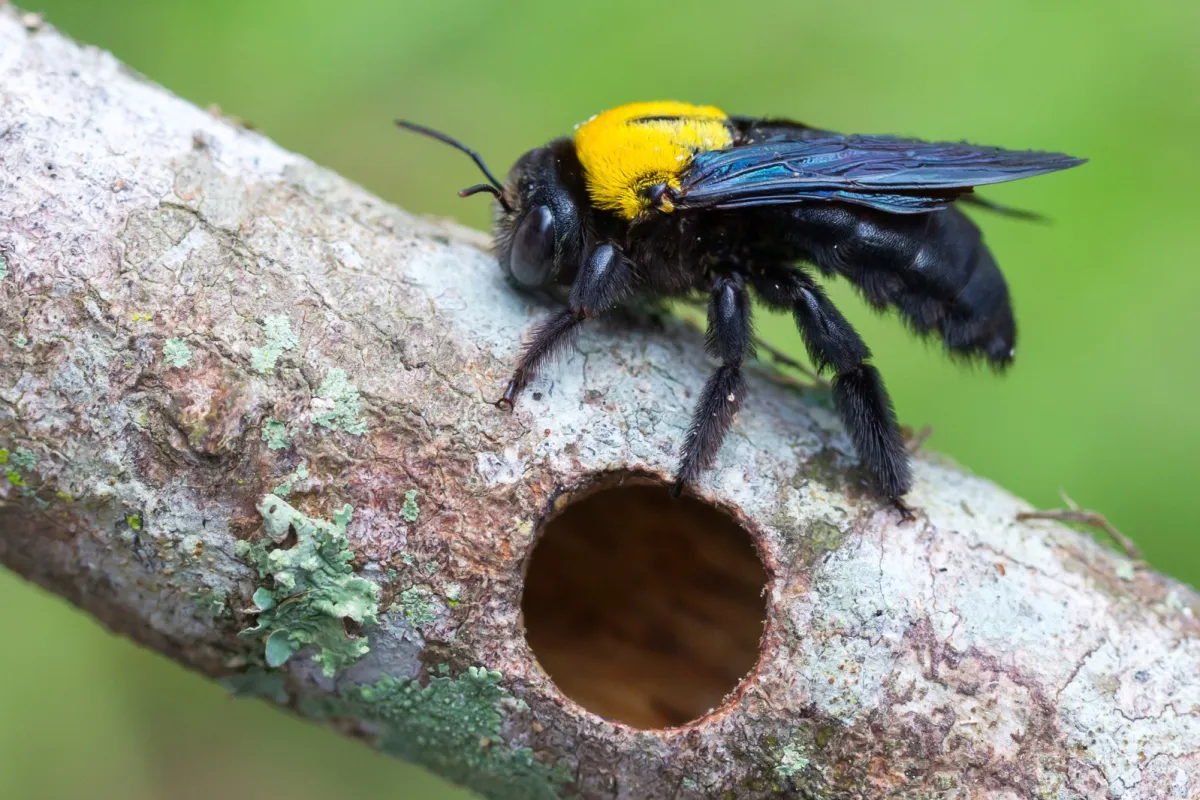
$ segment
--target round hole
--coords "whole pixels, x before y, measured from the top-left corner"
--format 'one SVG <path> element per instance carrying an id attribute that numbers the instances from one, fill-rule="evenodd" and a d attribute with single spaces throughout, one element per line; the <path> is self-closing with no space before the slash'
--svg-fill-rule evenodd
<path id="1" fill-rule="evenodd" d="M 663 485 L 627 485 L 596 490 L 580 497 L 546 522 L 529 560 L 522 602 L 527 640 L 535 656 L 562 693 L 595 714 L 642 729 L 675 727 L 697 719 L 719 706 L 757 662 L 766 612 L 764 587 L 768 579 L 749 535 L 728 514 L 690 497 L 672 499 Z"/>

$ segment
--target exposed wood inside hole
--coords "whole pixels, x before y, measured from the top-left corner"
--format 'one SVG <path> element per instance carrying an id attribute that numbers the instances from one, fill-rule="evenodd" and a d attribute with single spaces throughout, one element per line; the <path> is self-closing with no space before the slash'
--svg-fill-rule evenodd
<path id="1" fill-rule="evenodd" d="M 677 726 L 695 720 L 719 706 L 756 664 L 764 622 L 766 574 L 748 533 L 724 512 L 691 498 L 671 499 L 665 486 L 627 485 L 598 490 L 571 504 L 547 523 L 529 561 L 522 604 L 527 638 L 533 653 L 563 694 L 598 715 L 644 729 Z"/>

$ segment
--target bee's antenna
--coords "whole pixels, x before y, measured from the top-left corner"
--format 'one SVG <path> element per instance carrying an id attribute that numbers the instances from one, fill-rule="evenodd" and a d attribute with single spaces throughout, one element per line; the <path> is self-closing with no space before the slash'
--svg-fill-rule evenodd
<path id="1" fill-rule="evenodd" d="M 459 196 L 464 198 L 482 192 L 490 193 L 494 196 L 509 210 L 503 193 L 494 186 L 487 183 L 482 183 L 463 189 L 458 192 Z"/>
<path id="2" fill-rule="evenodd" d="M 481 192 L 487 192 L 493 194 L 507 212 L 513 211 L 504 194 L 503 186 L 492 173 L 480 155 L 476 151 L 448 135 L 424 126 L 404 120 L 396 120 L 397 126 L 428 136 L 451 146 L 469 155 L 488 180 L 490 184 L 480 184 L 463 190 L 459 193 L 462 198 Z"/>

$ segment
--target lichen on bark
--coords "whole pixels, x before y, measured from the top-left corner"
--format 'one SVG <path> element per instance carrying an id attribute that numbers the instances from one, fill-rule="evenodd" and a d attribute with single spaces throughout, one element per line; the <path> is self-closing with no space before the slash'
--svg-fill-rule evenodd
<path id="1" fill-rule="evenodd" d="M 345 631 L 345 619 L 366 627 L 378 623 L 379 586 L 355 574 L 350 564 L 354 557 L 346 540 L 346 528 L 353 514 L 349 504 L 333 513 L 333 522 L 310 518 L 298 512 L 277 495 L 262 498 L 257 507 L 263 517 L 265 539 L 254 544 L 238 541 L 234 552 L 256 568 L 260 577 L 270 579 L 270 586 L 259 586 L 251 597 L 257 613 L 255 626 L 243 630 L 241 635 L 263 641 L 266 665 L 275 668 L 283 666 L 298 651 L 311 645 L 317 649 L 312 659 L 320 664 L 326 677 L 332 678 L 338 670 L 352 663 L 370 651 L 366 640 Z"/>
<path id="2" fill-rule="evenodd" d="M 375 745 L 385 753 L 420 764 L 453 781 L 482 793 L 486 797 L 516 800 L 554 800 L 571 784 L 572 774 L 563 764 L 544 765 L 528 747 L 511 745 L 502 735 L 502 725 L 509 713 L 527 711 L 528 707 L 501 688 L 502 674 L 473 665 L 455 678 L 444 664 L 424 683 L 385 676 L 373 684 L 352 686 L 305 709 L 316 717 L 347 717 L 372 724 Z"/>

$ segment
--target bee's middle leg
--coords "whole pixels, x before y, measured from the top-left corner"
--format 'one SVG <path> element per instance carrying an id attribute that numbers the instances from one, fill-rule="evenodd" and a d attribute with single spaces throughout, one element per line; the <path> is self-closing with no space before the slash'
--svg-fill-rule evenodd
<path id="1" fill-rule="evenodd" d="M 672 495 L 678 497 L 685 485 L 711 464 L 744 398 L 745 382 L 741 369 L 742 361 L 752 352 L 751 304 L 743 277 L 738 273 L 716 278 L 709 303 L 706 348 L 711 355 L 721 360 L 722 364 L 707 381 L 695 408 L 691 425 L 687 433 Z"/>

